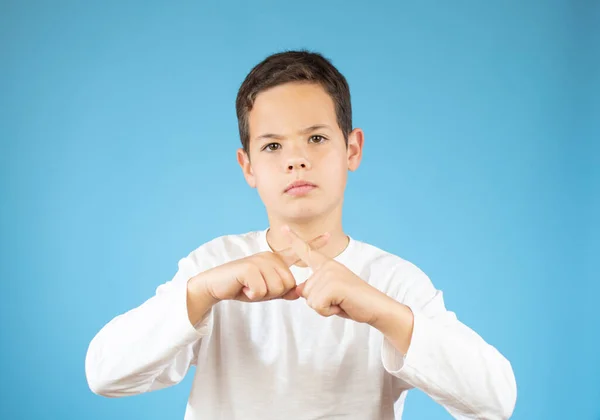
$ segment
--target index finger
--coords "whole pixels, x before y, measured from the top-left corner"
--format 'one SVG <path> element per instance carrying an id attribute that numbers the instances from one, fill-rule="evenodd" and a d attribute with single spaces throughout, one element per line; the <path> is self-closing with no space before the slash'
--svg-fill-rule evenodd
<path id="1" fill-rule="evenodd" d="M 286 225 L 283 227 L 283 231 L 289 235 L 291 246 L 299 258 L 315 271 L 323 264 L 327 261 L 327 257 L 315 250 L 311 248 L 309 244 L 300 237 Z"/>
<path id="2" fill-rule="evenodd" d="M 284 262 L 286 265 L 291 266 L 302 260 L 298 256 L 295 251 L 291 246 L 286 248 L 278 251 L 274 251 Z M 327 232 L 321 235 L 320 235 L 308 242 L 308 245 L 313 249 L 318 249 L 325 245 L 328 241 L 330 235 Z"/>

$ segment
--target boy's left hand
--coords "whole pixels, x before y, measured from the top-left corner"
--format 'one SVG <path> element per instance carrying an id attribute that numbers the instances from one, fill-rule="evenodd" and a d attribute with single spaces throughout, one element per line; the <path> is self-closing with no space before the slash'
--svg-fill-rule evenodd
<path id="1" fill-rule="evenodd" d="M 336 315 L 359 322 L 373 325 L 377 320 L 380 313 L 390 301 L 390 297 L 367 283 L 342 264 L 313 249 L 299 236 L 289 229 L 284 229 L 290 237 L 291 246 L 299 257 L 313 270 L 313 275 L 304 282 L 296 287 L 298 295 L 306 299 L 307 304 L 319 314 L 326 317 Z"/>

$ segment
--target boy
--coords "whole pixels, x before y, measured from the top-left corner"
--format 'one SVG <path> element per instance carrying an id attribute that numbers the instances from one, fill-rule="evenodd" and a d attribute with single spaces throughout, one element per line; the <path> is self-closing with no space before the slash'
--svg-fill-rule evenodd
<path id="1" fill-rule="evenodd" d="M 420 388 L 456 418 L 503 419 L 511 417 L 516 399 L 516 383 L 510 362 L 445 308 L 442 297 L 424 273 L 412 263 L 347 235 L 342 228 L 342 205 L 348 170 L 355 171 L 361 162 L 364 134 L 360 128 L 352 129 L 350 94 L 346 80 L 328 60 L 319 54 L 303 51 L 288 51 L 272 55 L 253 68 L 239 89 L 236 105 L 242 147 L 236 156 L 247 183 L 258 191 L 268 214 L 269 227 L 263 230 L 219 237 L 202 245 L 180 261 L 174 279 L 157 287 L 156 294 L 140 306 L 112 319 L 92 340 L 86 358 L 86 373 L 91 390 L 103 396 L 120 397 L 153 391 L 179 383 L 194 364 L 196 371 L 184 419 L 302 419 L 343 418 L 365 420 L 400 418 L 408 389 Z"/>

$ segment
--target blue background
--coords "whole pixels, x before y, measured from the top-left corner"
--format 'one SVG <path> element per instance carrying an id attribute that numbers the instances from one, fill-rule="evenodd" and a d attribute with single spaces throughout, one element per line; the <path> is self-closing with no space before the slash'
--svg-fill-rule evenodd
<path id="1" fill-rule="evenodd" d="M 600 253 L 599 96 L 600 7 L 597 1 L 510 1 L 496 2 L 374 2 L 322 1 L 284 2 L 2 1 L 0 6 L 1 276 L 0 418 L 13 419 L 182 419 L 193 372 L 179 385 L 159 392 L 123 399 L 107 399 L 90 393 L 84 375 L 84 355 L 94 334 L 114 316 L 142 303 L 175 274 L 178 259 L 212 237 L 267 227 L 264 209 L 255 191 L 246 186 L 234 156 L 239 143 L 234 104 L 237 89 L 250 68 L 272 52 L 305 47 L 325 54 L 348 78 L 352 93 L 355 125 L 366 131 L 365 156 L 361 168 L 350 176 L 344 219 L 347 232 L 416 263 L 444 292 L 447 306 L 511 360 L 519 384 L 515 419 L 600 419 L 600 363 L 597 303 L 599 289 L 595 267 Z M 416 389 L 408 396 L 405 419 L 443 419 L 451 416 Z"/>

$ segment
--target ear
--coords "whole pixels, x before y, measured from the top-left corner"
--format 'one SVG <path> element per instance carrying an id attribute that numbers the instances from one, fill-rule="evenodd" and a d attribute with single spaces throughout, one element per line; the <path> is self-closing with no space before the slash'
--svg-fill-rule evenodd
<path id="1" fill-rule="evenodd" d="M 348 168 L 351 172 L 357 170 L 361 162 L 364 139 L 364 134 L 363 130 L 359 128 L 355 128 L 349 135 L 348 137 L 347 156 Z"/>
<path id="2" fill-rule="evenodd" d="M 256 184 L 255 179 L 249 157 L 243 148 L 239 148 L 237 151 L 237 160 L 242 170 L 245 179 L 248 184 L 251 188 L 256 188 Z"/>

